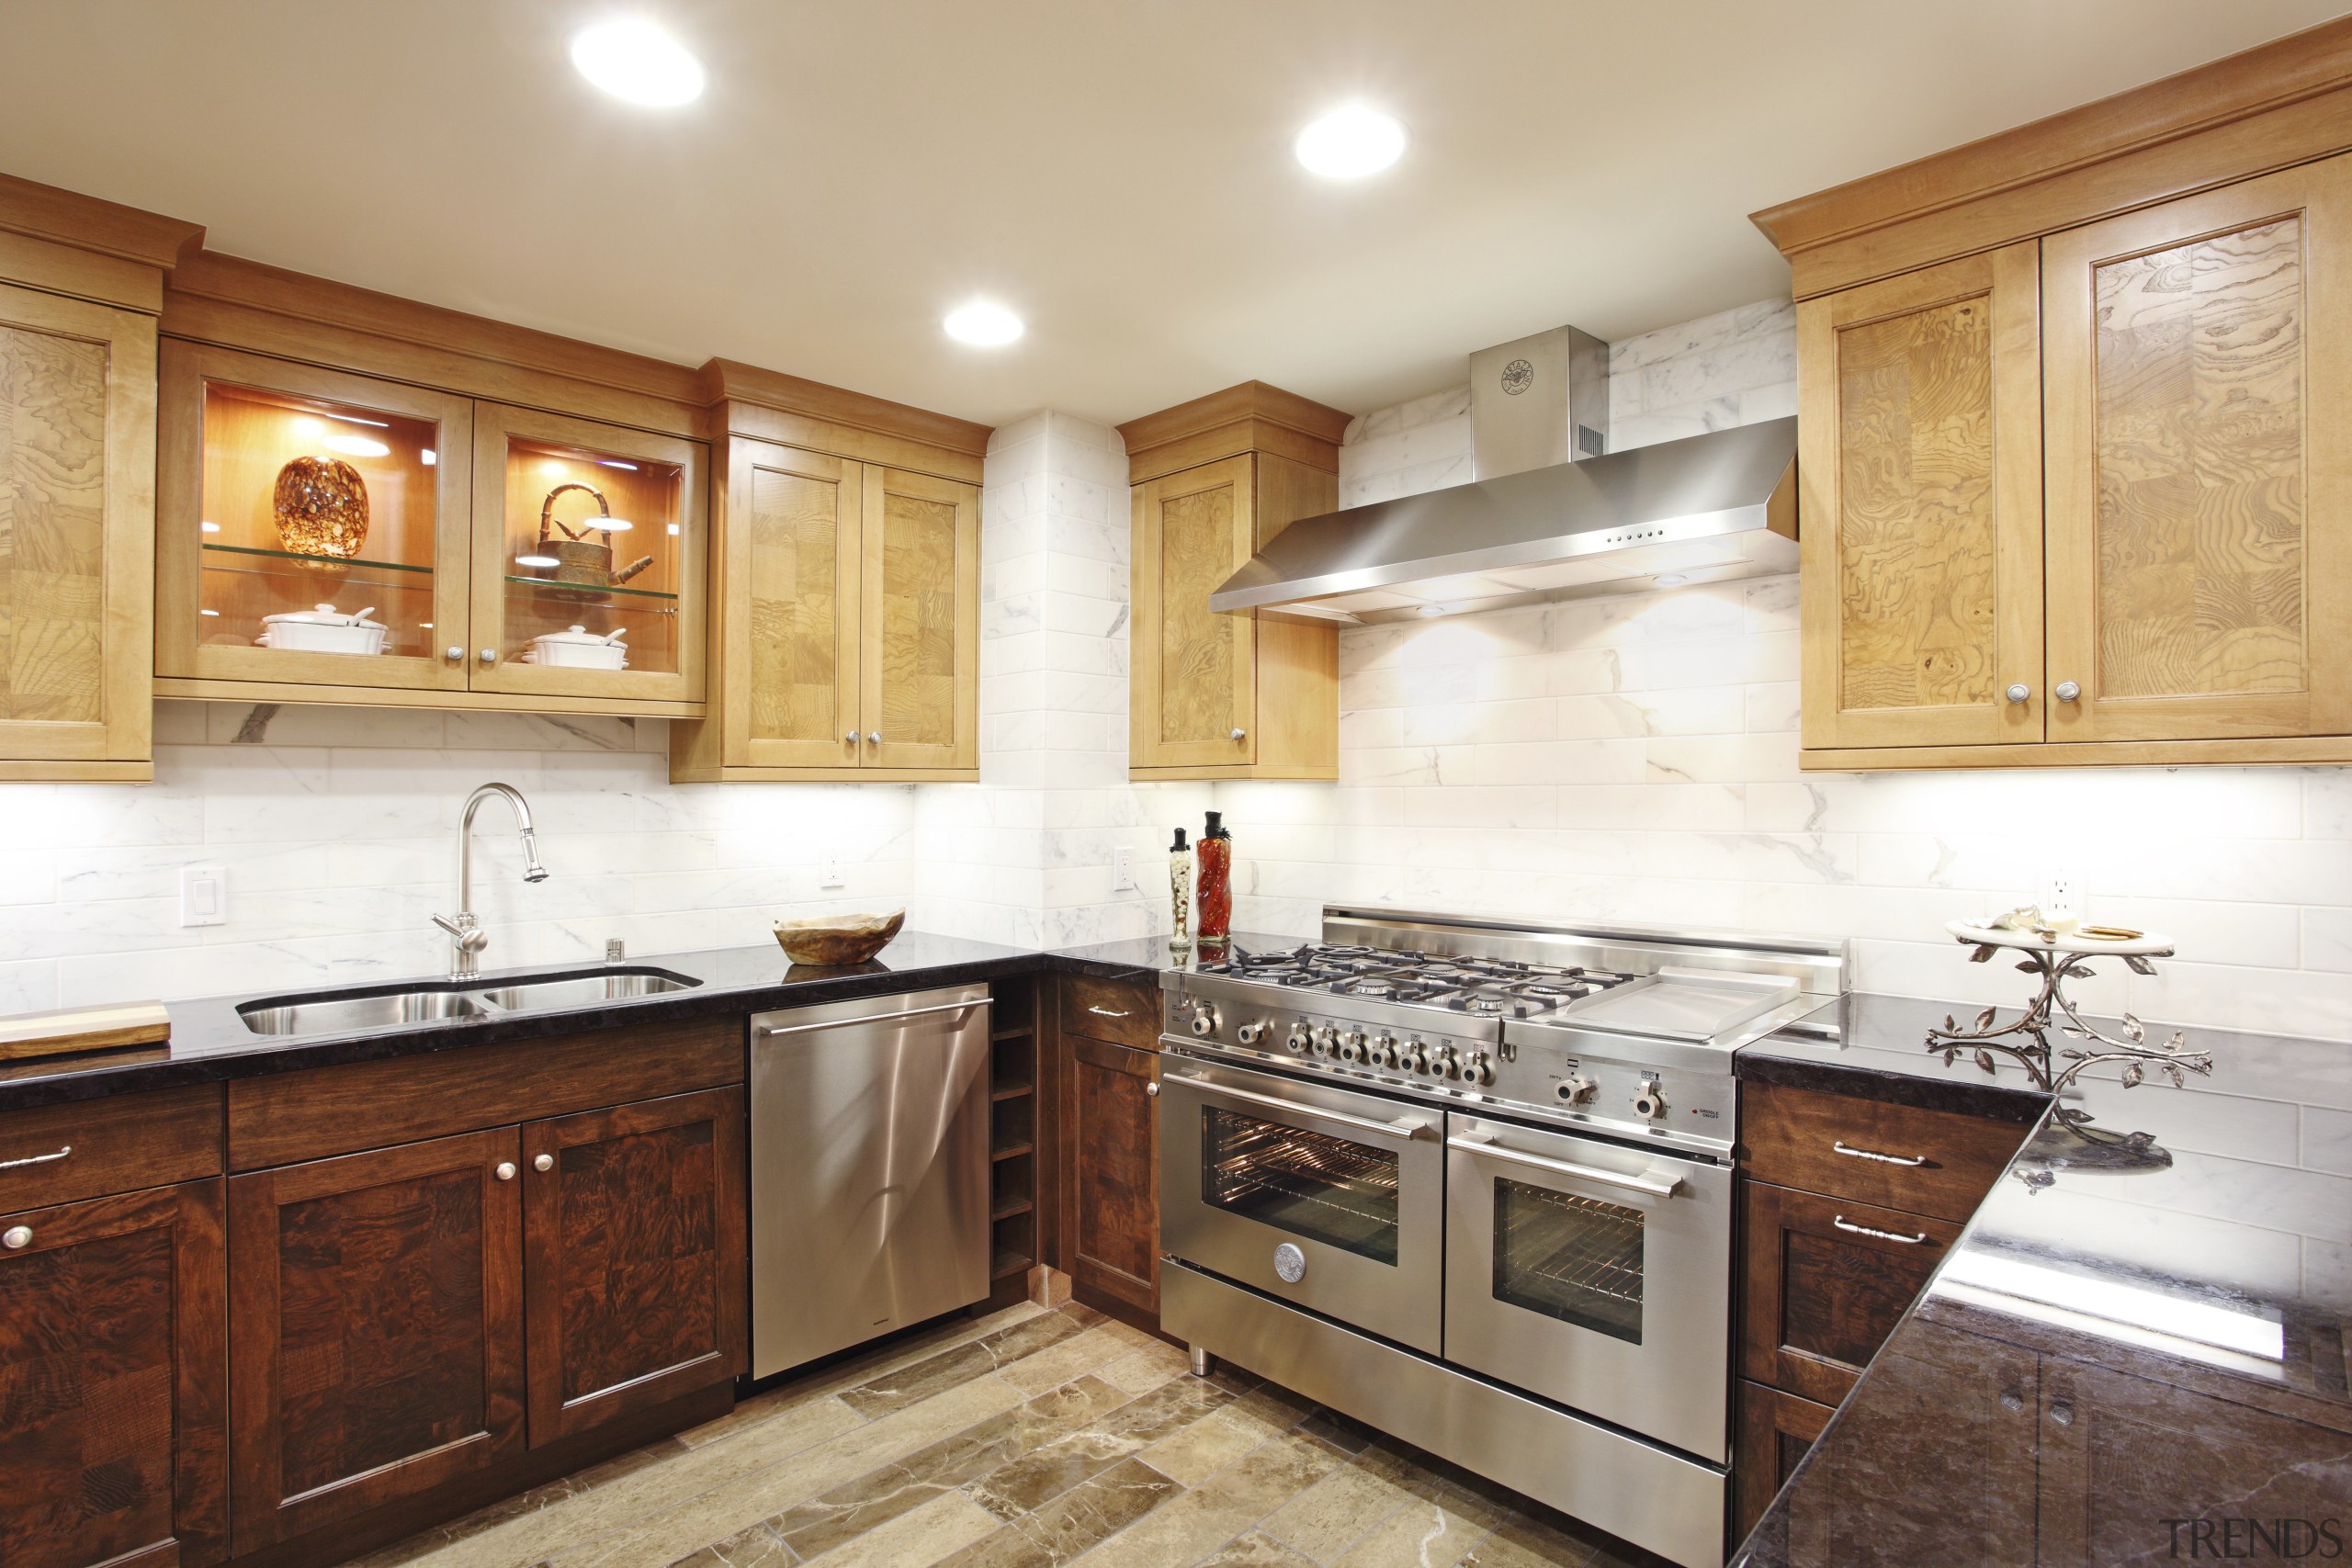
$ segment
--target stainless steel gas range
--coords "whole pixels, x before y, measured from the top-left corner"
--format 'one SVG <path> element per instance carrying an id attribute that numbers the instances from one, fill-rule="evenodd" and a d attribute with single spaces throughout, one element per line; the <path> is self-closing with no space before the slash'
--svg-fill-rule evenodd
<path id="1" fill-rule="evenodd" d="M 1442 916 L 1327 908 L 1321 942 L 1282 952 L 1242 952 L 1166 976 L 1159 1122 L 1161 1172 L 1161 1327 L 1191 1343 L 1197 1364 L 1220 1356 L 1692 1568 L 1714 1568 L 1724 1553 L 1728 1451 L 1736 1048 L 1831 1003 L 1846 985 L 1845 943 L 1737 934 L 1542 928 Z"/>

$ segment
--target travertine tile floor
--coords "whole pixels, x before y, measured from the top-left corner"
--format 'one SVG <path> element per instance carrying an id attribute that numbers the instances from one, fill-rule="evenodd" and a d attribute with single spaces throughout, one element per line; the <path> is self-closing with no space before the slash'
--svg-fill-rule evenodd
<path id="1" fill-rule="evenodd" d="M 1624 1562 L 1568 1520 L 1242 1372 L 1192 1378 L 1182 1351 L 1076 1303 L 1046 1311 L 1025 1303 L 982 1319 L 956 1322 L 759 1394 L 722 1418 L 354 1561 L 354 1568 L 773 1568 L 808 1562 L 825 1568 L 1172 1568 L 1192 1563 L 1227 1568 L 1611 1568 Z"/>

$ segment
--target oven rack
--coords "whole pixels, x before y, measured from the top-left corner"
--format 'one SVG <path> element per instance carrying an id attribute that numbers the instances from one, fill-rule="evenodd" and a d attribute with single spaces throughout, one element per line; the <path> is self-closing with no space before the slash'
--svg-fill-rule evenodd
<path id="1" fill-rule="evenodd" d="M 1599 1296 L 1637 1307 L 1643 1300 L 1643 1223 L 1641 1213 L 1600 1200 L 1534 1189 L 1523 1189 L 1500 1243 L 1498 1270 L 1541 1280 L 1569 1292 Z M 1547 1247 L 1542 1239 L 1544 1233 L 1564 1224 L 1570 1227 L 1562 1240 Z M 1514 1261 L 1532 1253 L 1534 1260 L 1519 1267 Z"/>

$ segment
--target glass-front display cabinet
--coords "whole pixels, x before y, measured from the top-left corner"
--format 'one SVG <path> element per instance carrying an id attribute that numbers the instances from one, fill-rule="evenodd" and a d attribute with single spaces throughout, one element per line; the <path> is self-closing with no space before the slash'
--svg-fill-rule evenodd
<path id="1" fill-rule="evenodd" d="M 472 404 L 461 396 L 175 340 L 163 345 L 157 558 L 157 675 L 274 684 L 466 690 Z"/>
<path id="2" fill-rule="evenodd" d="M 702 583 L 707 552 L 704 448 L 695 442 L 529 410 L 480 402 L 475 409 L 473 689 L 483 692 L 697 702 L 703 695 Z"/>

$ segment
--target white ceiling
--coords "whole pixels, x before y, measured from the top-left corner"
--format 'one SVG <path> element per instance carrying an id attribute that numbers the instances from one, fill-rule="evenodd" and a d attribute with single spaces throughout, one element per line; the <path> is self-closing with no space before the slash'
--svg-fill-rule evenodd
<path id="1" fill-rule="evenodd" d="M 2325 18 L 2342 0 L 637 0 L 703 57 L 711 88 L 685 110 L 645 111 L 603 97 L 569 68 L 566 39 L 615 0 L 0 0 L 0 170 L 207 223 L 215 249 L 690 364 L 718 354 L 994 423 L 1044 406 L 1116 422 L 1253 377 L 1357 412 L 1458 380 L 1467 350 L 1569 321 L 1611 339 L 1786 290 L 1786 270 L 1745 213 L 2173 72 Z M 1399 114 L 1414 140 L 1396 169 L 1356 185 L 1324 184 L 1294 164 L 1287 142 L 1306 118 L 1355 97 Z M 942 336 L 943 310 L 982 293 L 1024 314 L 1030 333 L 1009 350 L 975 351 Z"/>

